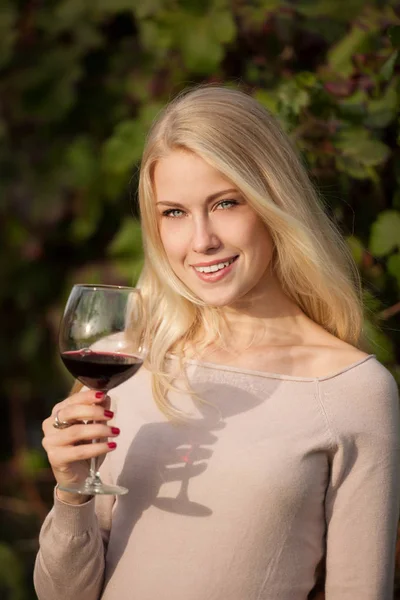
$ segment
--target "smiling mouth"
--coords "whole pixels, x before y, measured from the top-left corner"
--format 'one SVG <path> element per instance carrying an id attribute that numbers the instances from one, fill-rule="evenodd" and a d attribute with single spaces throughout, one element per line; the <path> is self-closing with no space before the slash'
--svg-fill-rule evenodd
<path id="1" fill-rule="evenodd" d="M 210 266 L 194 267 L 195 271 L 200 273 L 205 274 L 215 273 L 224 269 L 231 265 L 231 264 L 237 260 L 238 256 L 235 256 L 227 261 L 216 264 Z"/>

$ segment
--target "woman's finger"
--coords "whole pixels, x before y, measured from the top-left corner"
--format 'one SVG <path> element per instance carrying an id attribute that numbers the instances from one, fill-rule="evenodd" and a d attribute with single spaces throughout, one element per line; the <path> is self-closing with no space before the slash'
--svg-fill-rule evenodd
<path id="1" fill-rule="evenodd" d="M 43 438 L 43 445 L 46 450 L 49 451 L 51 447 L 61 447 L 73 445 L 83 441 L 90 441 L 94 439 L 113 437 L 119 435 L 119 429 L 115 427 L 111 427 L 101 423 L 96 423 L 92 424 L 76 424 L 64 429 L 50 431 L 48 435 Z"/>
<path id="2" fill-rule="evenodd" d="M 103 410 L 109 410 L 111 400 L 109 396 L 108 396 L 92 390 L 87 392 L 80 392 L 58 403 L 53 407 L 51 415 L 42 422 L 42 429 L 45 434 L 50 431 L 49 427 L 54 425 L 56 415 L 60 422 L 70 420 L 64 416 L 64 410 L 72 406 L 83 405 L 90 407 L 93 406 L 101 405 Z M 103 415 L 101 420 L 104 420 L 104 414 L 100 410 L 100 415 Z M 89 418 L 81 420 L 94 420 Z"/>
<path id="3" fill-rule="evenodd" d="M 66 446 L 62 448 L 52 449 L 48 450 L 48 457 L 53 469 L 63 471 L 65 467 L 69 468 L 72 463 L 93 458 L 98 457 L 112 451 L 116 448 L 116 442 L 97 442 L 97 443 L 74 446 Z"/>
<path id="4" fill-rule="evenodd" d="M 74 405 L 66 405 L 57 412 L 58 420 L 61 422 L 65 421 L 72 424 L 84 421 L 98 421 L 103 422 L 113 418 L 114 415 L 112 411 L 102 405 L 101 406 L 89 404 L 78 404 Z M 43 422 L 43 430 L 46 436 L 54 431 L 54 416 L 51 416 Z"/>
<path id="5" fill-rule="evenodd" d="M 66 406 L 77 404 L 99 404 L 105 401 L 107 396 L 101 392 L 97 392 L 93 390 L 83 392 L 79 392 L 70 396 L 62 401 L 54 405 L 51 415 L 55 416 L 59 410 L 62 410 Z"/>

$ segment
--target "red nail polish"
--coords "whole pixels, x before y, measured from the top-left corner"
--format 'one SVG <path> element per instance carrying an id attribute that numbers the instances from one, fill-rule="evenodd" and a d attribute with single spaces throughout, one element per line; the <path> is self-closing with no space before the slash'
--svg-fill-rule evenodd
<path id="1" fill-rule="evenodd" d="M 120 429 L 116 427 L 113 427 L 111 428 L 112 434 L 118 435 L 120 433 Z"/>
<path id="2" fill-rule="evenodd" d="M 105 397 L 104 396 L 104 392 L 99 392 L 101 391 L 97 392 L 96 391 L 95 397 L 100 399 L 101 398 Z"/>
<path id="3" fill-rule="evenodd" d="M 114 414 L 113 412 L 109 410 L 105 410 L 104 412 L 104 416 L 106 416 L 107 418 L 111 418 L 115 415 Z"/>
<path id="4" fill-rule="evenodd" d="M 117 445 L 115 442 L 108 442 L 108 447 L 111 449 L 115 449 Z"/>

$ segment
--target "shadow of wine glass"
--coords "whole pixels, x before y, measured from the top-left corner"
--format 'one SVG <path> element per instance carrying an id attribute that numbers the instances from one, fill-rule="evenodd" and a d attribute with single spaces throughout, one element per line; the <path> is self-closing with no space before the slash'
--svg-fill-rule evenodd
<path id="1" fill-rule="evenodd" d="M 161 510 L 168 512 L 175 513 L 187 516 L 200 517 L 210 516 L 212 514 L 212 510 L 208 507 L 197 502 L 192 501 L 189 499 L 188 492 L 189 482 L 191 477 L 190 472 L 190 465 L 187 461 L 182 473 L 181 487 L 176 497 L 158 497 L 153 500 L 153 505 Z M 202 465 L 203 471 L 208 467 L 204 462 Z"/>
<path id="2" fill-rule="evenodd" d="M 206 402 L 195 402 L 200 417 L 183 425 L 177 425 L 167 421 L 147 423 L 139 429 L 129 448 L 117 483 L 129 489 L 131 493 L 119 497 L 114 510 L 108 550 L 106 580 L 110 579 L 126 548 L 135 526 L 145 511 L 155 509 L 184 516 L 199 518 L 207 518 L 213 514 L 212 507 L 203 504 L 190 497 L 190 479 L 201 476 L 206 470 L 219 440 L 218 434 L 228 426 L 226 420 L 245 411 L 250 411 L 266 400 L 269 394 L 257 395 L 235 386 L 218 383 L 197 382 L 192 388 Z M 174 488 L 167 484 L 181 483 L 179 491 L 174 497 L 168 497 Z M 160 489 L 165 485 L 168 493 L 160 496 Z"/>

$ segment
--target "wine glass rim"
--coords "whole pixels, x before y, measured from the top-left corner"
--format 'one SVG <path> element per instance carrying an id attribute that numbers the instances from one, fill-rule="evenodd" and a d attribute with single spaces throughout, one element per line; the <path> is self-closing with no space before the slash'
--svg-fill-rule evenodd
<path id="1" fill-rule="evenodd" d="M 141 289 L 130 286 L 117 285 L 99 284 L 90 284 L 81 283 L 77 284 L 74 284 L 73 288 L 86 288 L 95 290 L 98 289 L 126 290 L 130 290 L 132 292 L 140 292 L 140 290 Z"/>

